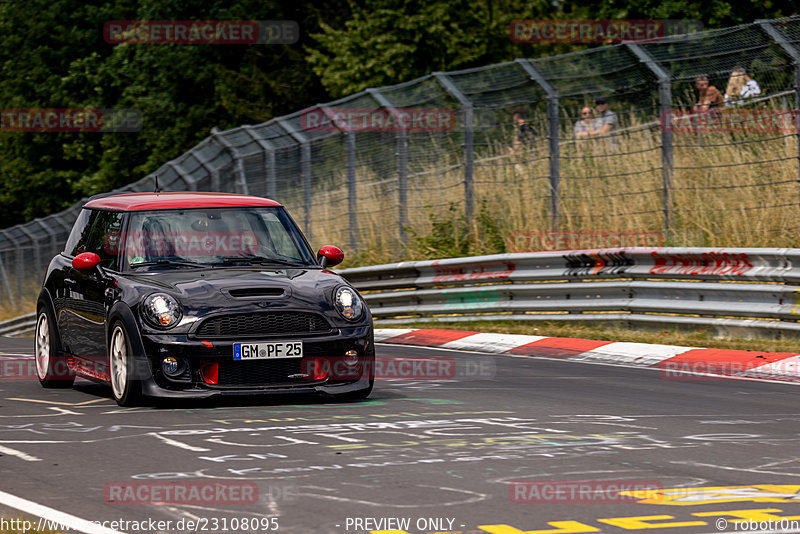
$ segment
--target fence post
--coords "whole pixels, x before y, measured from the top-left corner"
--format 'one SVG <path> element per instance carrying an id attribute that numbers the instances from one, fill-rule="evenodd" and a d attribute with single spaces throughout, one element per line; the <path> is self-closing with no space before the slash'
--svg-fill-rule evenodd
<path id="1" fill-rule="evenodd" d="M 673 193 L 674 161 L 672 129 L 664 126 L 669 124 L 672 105 L 671 84 L 671 76 L 655 59 L 652 55 L 639 45 L 632 43 L 624 44 L 658 79 L 659 101 L 659 128 L 661 136 L 662 168 L 662 183 L 663 193 L 662 198 L 663 220 L 665 239 L 670 242 L 674 216 L 672 202 Z"/>
<path id="2" fill-rule="evenodd" d="M 11 236 L 10 231 L 8 230 L 0 230 L 0 233 L 4 235 L 8 241 L 12 243 L 15 249 L 17 285 L 18 296 L 21 303 L 23 297 L 22 282 L 25 267 L 28 263 L 23 256 L 22 247 L 19 240 Z M 9 291 L 10 296 L 12 296 L 10 289 Z"/>
<path id="3" fill-rule="evenodd" d="M 51 227 L 45 220 L 52 220 L 53 216 L 49 216 L 44 219 L 35 219 L 34 222 L 38 224 L 48 234 L 50 243 L 50 252 L 47 256 L 46 261 L 48 262 L 43 266 L 46 268 L 51 258 L 59 253 L 58 233 L 54 230 Z"/>
<path id="4" fill-rule="evenodd" d="M 558 230 L 560 223 L 560 151 L 559 140 L 560 136 L 559 115 L 559 96 L 556 87 L 527 59 L 517 59 L 516 61 L 531 79 L 537 83 L 547 96 L 548 145 L 549 155 L 550 204 L 551 230 Z"/>
<path id="5" fill-rule="evenodd" d="M 358 250 L 359 227 L 358 229 L 357 196 L 356 165 L 356 134 L 353 132 L 345 132 L 346 150 L 347 186 L 348 194 L 348 204 L 350 235 L 350 247 L 354 250 Z"/>
<path id="6" fill-rule="evenodd" d="M 29 274 L 33 274 L 38 275 L 38 270 L 40 269 L 42 260 L 41 256 L 41 252 L 38 240 L 32 232 L 28 229 L 27 224 L 20 224 L 19 228 L 26 236 L 32 245 L 33 251 L 33 258 L 24 263 Z"/>
<path id="7" fill-rule="evenodd" d="M 407 198 L 408 182 L 408 139 L 406 131 L 398 128 L 397 137 L 397 158 L 398 214 L 398 229 L 399 239 L 401 243 L 406 244 L 407 238 L 405 227 L 408 225 L 408 214 Z M 387 109 L 396 119 L 397 124 L 401 124 L 395 105 L 385 96 L 378 89 L 365 89 L 379 104 Z"/>
<path id="8" fill-rule="evenodd" d="M 242 158 L 238 150 L 226 139 L 222 136 L 220 131 L 215 127 L 211 129 L 212 138 L 225 148 L 225 150 L 229 152 L 234 162 L 235 174 L 236 177 L 234 187 L 236 193 L 248 194 L 248 187 Z"/>
<path id="9" fill-rule="evenodd" d="M 0 278 L 2 278 L 3 284 L 5 287 L 8 294 L 9 301 L 12 307 L 14 306 L 14 297 L 10 285 L 4 264 L 2 258 L 2 251 L 0 251 Z"/>
<path id="10" fill-rule="evenodd" d="M 788 54 L 792 58 L 794 67 L 795 112 L 800 113 L 800 49 L 779 29 L 774 26 L 770 20 L 757 20 L 756 24 Z M 800 196 L 800 125 L 798 125 L 799 116 L 795 116 L 791 123 L 795 125 L 795 135 L 797 139 L 798 179 L 798 193 Z"/>
<path id="11" fill-rule="evenodd" d="M 197 191 L 197 180 L 190 175 L 179 165 L 173 160 L 167 163 L 166 165 L 172 168 L 179 176 L 188 187 L 189 191 Z"/>
<path id="12" fill-rule="evenodd" d="M 448 93 L 461 104 L 463 116 L 464 164 L 464 183 L 465 217 L 470 228 L 474 214 L 474 110 L 472 101 L 462 92 L 446 73 L 437 72 L 432 74 Z"/>
<path id="13" fill-rule="evenodd" d="M 210 184 L 209 186 L 212 191 L 221 191 L 221 187 L 219 169 L 215 169 L 210 165 L 210 161 L 204 158 L 199 150 L 191 150 L 190 154 L 194 156 L 201 164 L 208 174 L 210 178 Z M 210 141 L 214 138 L 214 134 L 219 131 L 215 128 L 211 129 L 212 136 L 206 140 Z M 194 181 L 199 183 L 199 179 L 194 179 Z M 197 186 L 195 182 L 195 190 L 197 190 Z"/>
<path id="14" fill-rule="evenodd" d="M 257 136 L 252 130 L 252 125 L 246 125 L 241 128 L 251 138 L 263 149 L 265 161 L 265 193 L 267 198 L 274 199 L 277 195 L 277 187 L 275 159 L 275 147 L 267 140 Z"/>
<path id="15" fill-rule="evenodd" d="M 301 173 L 304 195 L 304 230 L 309 242 L 312 241 L 312 205 L 311 170 L 311 150 L 310 141 L 306 135 L 298 130 L 285 118 L 275 118 L 276 123 L 296 141 L 300 144 L 301 154 Z"/>

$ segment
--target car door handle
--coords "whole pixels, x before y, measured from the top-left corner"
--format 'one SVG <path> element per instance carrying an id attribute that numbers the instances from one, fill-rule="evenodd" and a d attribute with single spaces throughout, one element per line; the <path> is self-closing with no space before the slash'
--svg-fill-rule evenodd
<path id="1" fill-rule="evenodd" d="M 64 280 L 64 284 L 70 286 L 76 286 L 77 284 L 78 283 L 74 280 L 69 278 L 65 278 Z"/>

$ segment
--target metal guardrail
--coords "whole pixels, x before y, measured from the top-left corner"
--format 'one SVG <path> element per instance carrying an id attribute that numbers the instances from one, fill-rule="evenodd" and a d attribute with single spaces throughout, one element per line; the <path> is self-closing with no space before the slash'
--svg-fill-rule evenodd
<path id="1" fill-rule="evenodd" d="M 708 326 L 749 333 L 800 334 L 800 249 L 736 248 L 619 248 L 611 249 L 509 254 L 399 263 L 339 270 L 363 295 L 377 321 L 382 324 L 400 324 L 410 322 L 459 322 L 473 320 L 519 320 L 620 321 L 634 324 Z M 0 322 L 0 335 L 30 334 L 35 326 L 35 313 Z"/>
<path id="2" fill-rule="evenodd" d="M 31 313 L 8 320 L 0 322 L 0 336 L 16 336 L 32 334 L 34 332 L 36 324 L 36 313 Z"/>
<path id="3" fill-rule="evenodd" d="M 800 333 L 800 249 L 735 248 L 727 249 L 695 248 L 621 248 L 615 249 L 511 254 L 400 263 L 348 269 L 338 271 L 361 291 L 378 323 L 399 324 L 410 322 L 455 322 L 473 320 L 557 320 L 620 321 L 643 324 L 709 326 L 763 333 Z"/>

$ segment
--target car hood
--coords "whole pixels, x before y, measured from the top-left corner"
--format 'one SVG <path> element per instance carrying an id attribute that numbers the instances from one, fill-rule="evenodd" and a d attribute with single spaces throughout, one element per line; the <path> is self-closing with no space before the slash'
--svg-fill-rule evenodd
<path id="1" fill-rule="evenodd" d="M 347 283 L 337 274 L 328 270 L 293 268 L 264 268 L 258 267 L 238 268 L 227 267 L 210 269 L 194 269 L 190 268 L 153 271 L 125 275 L 140 295 L 160 290 L 178 297 L 187 315 L 196 313 L 202 315 L 211 311 L 220 311 L 221 307 L 227 312 L 245 311 L 257 309 L 274 309 L 278 308 L 327 312 L 332 310 L 333 293 L 337 287 Z"/>

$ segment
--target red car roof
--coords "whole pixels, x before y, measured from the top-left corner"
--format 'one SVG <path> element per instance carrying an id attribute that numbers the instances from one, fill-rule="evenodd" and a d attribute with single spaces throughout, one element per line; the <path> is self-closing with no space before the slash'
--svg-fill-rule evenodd
<path id="1" fill-rule="evenodd" d="M 281 206 L 281 204 L 272 200 L 260 197 L 228 193 L 184 192 L 162 192 L 160 193 L 130 193 L 110 196 L 93 200 L 87 203 L 84 207 L 128 211 L 162 209 L 191 208 L 238 207 L 267 206 Z"/>

